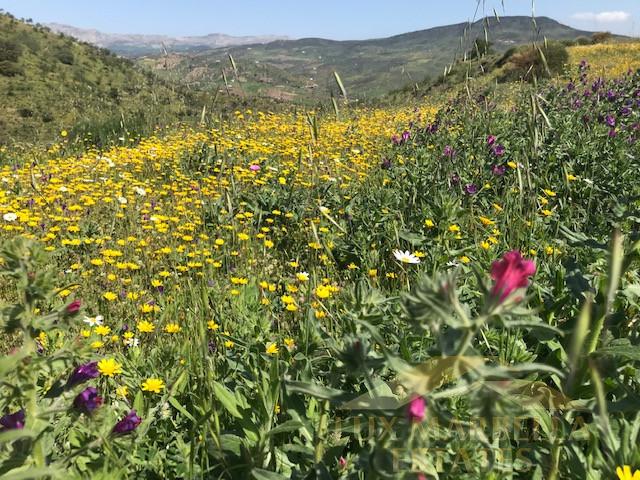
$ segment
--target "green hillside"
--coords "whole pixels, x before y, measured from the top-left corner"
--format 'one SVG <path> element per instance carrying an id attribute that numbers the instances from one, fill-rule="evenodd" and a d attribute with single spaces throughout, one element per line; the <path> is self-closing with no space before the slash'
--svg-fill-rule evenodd
<path id="1" fill-rule="evenodd" d="M 78 42 L 68 37 L 53 33 L 44 27 L 24 23 L 4 13 L 0 18 L 0 144 L 18 141 L 34 141 L 48 139 L 62 130 L 96 136 L 121 133 L 164 122 L 197 115 L 197 108 L 192 99 L 177 91 L 165 81 L 139 69 L 130 61 L 117 57 L 109 51 Z"/>
<path id="2" fill-rule="evenodd" d="M 461 58 L 477 38 L 485 36 L 485 26 L 494 50 L 500 54 L 515 46 L 542 39 L 569 40 L 591 34 L 563 25 L 547 17 L 536 18 L 535 25 L 530 17 L 505 17 L 498 20 L 494 18 L 479 21 L 471 25 L 464 23 L 408 33 L 387 38 L 361 41 L 340 41 L 312 38 L 289 41 L 277 41 L 267 44 L 218 49 L 187 55 L 174 55 L 170 57 L 145 58 L 140 61 L 168 78 L 181 79 L 194 86 L 207 88 L 225 83 L 221 73 L 224 69 L 227 81 L 239 94 L 254 93 L 261 95 L 302 99 L 325 98 L 335 85 L 332 75 L 334 71 L 339 72 L 350 96 L 357 98 L 379 97 L 389 91 L 422 81 L 427 77 L 436 78 L 456 58 Z M 230 54 L 237 64 L 238 81 L 229 61 Z"/>

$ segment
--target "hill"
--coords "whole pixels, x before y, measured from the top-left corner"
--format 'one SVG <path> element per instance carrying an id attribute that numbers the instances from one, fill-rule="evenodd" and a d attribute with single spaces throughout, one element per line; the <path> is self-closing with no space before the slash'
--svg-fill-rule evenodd
<path id="1" fill-rule="evenodd" d="M 167 56 L 141 59 L 142 63 L 168 78 L 183 79 L 193 86 L 207 88 L 224 83 L 223 69 L 227 80 L 237 77 L 231 70 L 227 56 L 232 55 L 236 63 L 239 82 L 244 82 L 243 87 L 233 86 L 240 93 L 252 93 L 269 96 L 286 96 L 290 98 L 325 98 L 334 87 L 333 72 L 338 71 L 349 94 L 357 98 L 378 97 L 389 91 L 441 74 L 446 66 L 469 50 L 474 40 L 485 35 L 485 29 L 495 52 L 503 52 L 514 46 L 544 39 L 571 40 L 591 33 L 571 28 L 547 17 L 536 18 L 534 23 L 531 17 L 513 16 L 499 19 L 489 18 L 471 24 L 465 23 L 433 28 L 380 39 L 357 41 L 338 41 L 316 38 L 272 42 L 268 44 L 223 48 L 186 55 L 172 55 L 168 62 Z"/>
<path id="2" fill-rule="evenodd" d="M 186 52 L 207 49 L 240 45 L 265 43 L 277 40 L 285 40 L 289 37 L 281 36 L 234 36 L 217 33 L 200 36 L 172 37 L 164 35 L 120 34 L 105 33 L 94 29 L 84 29 L 57 23 L 50 23 L 45 25 L 55 32 L 64 34 L 100 47 L 106 48 L 119 55 L 132 57 L 157 54 L 162 52 L 164 48 L 174 52 Z"/>
<path id="3" fill-rule="evenodd" d="M 47 139 L 64 129 L 83 135 L 99 136 L 117 132 L 133 132 L 139 128 L 198 114 L 191 98 L 149 72 L 142 71 L 130 61 L 118 57 L 107 50 L 79 42 L 69 37 L 51 32 L 47 27 L 25 23 L 3 13 L 0 17 L 0 144 L 24 140 L 31 141 Z"/>

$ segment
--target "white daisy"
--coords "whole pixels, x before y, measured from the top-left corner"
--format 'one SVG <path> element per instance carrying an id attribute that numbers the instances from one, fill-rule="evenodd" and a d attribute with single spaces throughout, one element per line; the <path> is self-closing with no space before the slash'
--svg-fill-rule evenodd
<path id="1" fill-rule="evenodd" d="M 12 222 L 16 220 L 17 220 L 18 217 L 16 213 L 12 212 L 8 212 L 3 215 L 3 219 L 8 222 Z"/>
<path id="2" fill-rule="evenodd" d="M 392 251 L 394 256 L 400 263 L 413 264 L 419 264 L 420 260 L 417 256 L 407 251 L 396 250 Z"/>
<path id="3" fill-rule="evenodd" d="M 104 317 L 102 315 L 98 315 L 95 317 L 84 317 L 83 322 L 87 324 L 91 327 L 93 327 L 98 326 L 103 324 Z"/>

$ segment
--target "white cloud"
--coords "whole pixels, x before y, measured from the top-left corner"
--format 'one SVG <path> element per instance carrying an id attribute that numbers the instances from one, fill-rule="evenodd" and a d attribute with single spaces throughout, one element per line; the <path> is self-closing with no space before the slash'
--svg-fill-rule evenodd
<path id="1" fill-rule="evenodd" d="M 622 11 L 607 11 L 603 12 L 596 13 L 592 12 L 583 12 L 572 15 L 572 18 L 579 21 L 591 21 L 601 23 L 623 23 L 629 21 L 632 17 L 630 13 Z"/>

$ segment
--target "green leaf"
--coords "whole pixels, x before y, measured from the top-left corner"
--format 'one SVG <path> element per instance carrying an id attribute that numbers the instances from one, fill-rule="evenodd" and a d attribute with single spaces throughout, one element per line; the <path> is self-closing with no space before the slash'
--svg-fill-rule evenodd
<path id="1" fill-rule="evenodd" d="M 25 470 L 17 469 L 21 471 L 14 471 L 15 473 L 10 472 L 2 476 L 2 480 L 20 480 L 48 478 L 57 478 L 61 476 L 62 472 L 58 470 L 50 468 L 30 468 Z"/>
<path id="2" fill-rule="evenodd" d="M 238 409 L 237 402 L 235 397 L 231 391 L 224 386 L 218 382 L 214 382 L 213 386 L 214 392 L 217 398 L 225 409 L 233 416 L 237 418 L 242 418 L 242 415 Z"/>
<path id="3" fill-rule="evenodd" d="M 299 421 L 293 420 L 289 420 L 272 429 L 266 434 L 271 436 L 282 433 L 285 433 L 300 430 L 304 425 Z"/>
<path id="4" fill-rule="evenodd" d="M 640 360 L 640 347 L 632 345 L 615 345 L 601 348 L 593 352 L 592 355 L 596 355 L 609 356 L 623 358 L 629 360 Z"/>
<path id="5" fill-rule="evenodd" d="M 351 395 L 339 390 L 315 384 L 305 382 L 293 381 L 286 382 L 286 387 L 290 393 L 301 393 L 320 399 L 336 402 L 346 401 L 351 399 Z"/>
<path id="6" fill-rule="evenodd" d="M 23 429 L 13 429 L 15 430 L 10 430 L 0 433 L 0 444 L 4 444 L 10 442 L 23 438 L 31 438 L 35 437 L 35 434 L 29 430 Z"/>
<path id="7" fill-rule="evenodd" d="M 254 479 L 261 480 L 286 480 L 287 477 L 277 473 L 262 469 L 255 468 L 250 472 Z"/>
<path id="8" fill-rule="evenodd" d="M 144 416 L 144 395 L 142 391 L 143 390 L 139 390 L 136 395 L 133 403 L 133 407 L 136 411 L 139 416 Z"/>
<path id="9" fill-rule="evenodd" d="M 198 423 L 194 417 L 181 405 L 175 397 L 169 397 L 168 401 L 175 409 L 190 420 L 195 424 L 197 424 Z"/>

